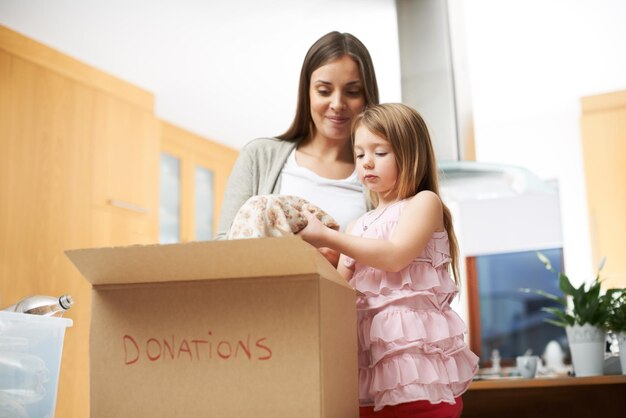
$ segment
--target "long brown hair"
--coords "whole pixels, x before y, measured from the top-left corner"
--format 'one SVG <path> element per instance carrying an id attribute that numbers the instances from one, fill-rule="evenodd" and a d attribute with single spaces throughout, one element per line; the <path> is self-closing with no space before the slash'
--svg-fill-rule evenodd
<path id="1" fill-rule="evenodd" d="M 306 55 L 301 70 L 298 91 L 297 107 L 294 119 L 288 131 L 276 137 L 283 140 L 295 141 L 307 137 L 313 133 L 314 129 L 310 108 L 310 84 L 312 73 L 318 68 L 344 56 L 349 56 L 354 60 L 358 67 L 363 86 L 366 106 L 379 103 L 379 92 L 372 60 L 367 49 L 358 38 L 348 33 L 333 31 L 323 36 L 312 45 Z"/>
<path id="2" fill-rule="evenodd" d="M 406 199 L 424 190 L 429 190 L 441 198 L 439 193 L 436 161 L 429 132 L 426 123 L 419 113 L 410 107 L 400 103 L 387 103 L 368 107 L 356 117 L 353 127 L 352 141 L 354 142 L 354 133 L 359 126 L 363 126 L 371 132 L 386 139 L 390 144 L 394 153 L 398 172 L 398 176 L 392 193 L 396 192 L 399 199 Z M 454 277 L 455 283 L 459 285 L 458 264 L 458 244 L 453 226 L 451 213 L 447 206 L 442 202 L 444 227 L 448 234 L 450 246 L 451 266 Z M 378 205 L 377 194 L 368 192 L 368 196 L 374 206 Z"/>

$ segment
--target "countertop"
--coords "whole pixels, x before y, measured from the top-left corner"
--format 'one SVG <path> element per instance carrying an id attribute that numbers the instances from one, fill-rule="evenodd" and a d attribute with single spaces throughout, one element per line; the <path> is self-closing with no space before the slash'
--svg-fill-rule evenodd
<path id="1" fill-rule="evenodd" d="M 531 379 L 516 377 L 510 378 L 477 380 L 472 383 L 469 389 L 463 396 L 464 407 L 463 418 L 486 418 L 493 417 L 522 418 L 530 417 L 537 418 L 554 418 L 565 417 L 570 418 L 585 417 L 621 418 L 625 416 L 626 406 L 626 375 L 608 375 L 588 377 L 539 377 Z"/>
<path id="2" fill-rule="evenodd" d="M 597 385 L 622 384 L 626 384 L 626 375 L 608 375 L 606 376 L 576 377 L 567 376 L 551 377 L 538 377 L 531 379 L 526 379 L 519 377 L 504 378 L 496 379 L 492 378 L 477 380 L 471 383 L 469 390 L 483 390 L 498 389 L 521 388 L 555 387 L 562 386 Z"/>

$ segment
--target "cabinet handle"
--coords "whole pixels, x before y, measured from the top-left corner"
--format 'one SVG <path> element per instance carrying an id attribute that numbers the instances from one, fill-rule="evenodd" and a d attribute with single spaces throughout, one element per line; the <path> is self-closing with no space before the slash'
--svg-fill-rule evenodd
<path id="1" fill-rule="evenodd" d="M 126 201 L 115 199 L 111 199 L 110 198 L 109 203 L 111 206 L 127 210 L 138 213 L 146 214 L 149 213 L 149 209 L 143 207 Z"/>

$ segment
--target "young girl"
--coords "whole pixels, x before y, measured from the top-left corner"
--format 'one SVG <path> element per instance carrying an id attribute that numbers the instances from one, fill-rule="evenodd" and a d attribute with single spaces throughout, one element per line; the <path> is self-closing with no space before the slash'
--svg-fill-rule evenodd
<path id="1" fill-rule="evenodd" d="M 466 328 L 462 320 L 449 306 L 457 291 L 456 283 L 449 277 L 449 266 L 457 279 L 456 257 L 457 247 L 450 213 L 438 195 L 437 169 L 430 138 L 424 121 L 416 111 L 402 104 L 383 104 L 369 107 L 355 119 L 353 141 L 358 176 L 368 190 L 369 197 L 376 208 L 350 224 L 346 234 L 324 227 L 314 216 L 304 213 L 309 223 L 300 234 L 306 241 L 318 247 L 329 247 L 341 253 L 338 269 L 362 295 L 357 300 L 358 322 L 361 417 L 459 417 L 462 410 L 461 394 L 467 389 L 478 367 L 478 358 L 468 349 L 463 337 Z"/>

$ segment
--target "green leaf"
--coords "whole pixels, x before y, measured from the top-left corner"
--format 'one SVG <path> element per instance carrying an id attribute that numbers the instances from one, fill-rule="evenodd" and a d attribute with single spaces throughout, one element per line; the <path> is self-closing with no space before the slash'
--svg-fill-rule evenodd
<path id="1" fill-rule="evenodd" d="M 580 320 L 582 324 L 587 323 L 594 325 L 598 325 L 602 320 L 603 313 L 598 309 L 599 303 L 599 299 L 592 299 L 587 301 L 587 305 L 582 310 Z"/>
<path id="2" fill-rule="evenodd" d="M 606 256 L 604 256 L 601 260 L 599 264 L 598 265 L 598 270 L 597 268 L 598 273 L 602 270 L 605 264 L 606 260 Z"/>
<path id="3" fill-rule="evenodd" d="M 559 319 L 563 321 L 565 321 L 567 316 L 563 310 L 555 307 L 544 307 L 540 309 L 543 310 L 541 311 L 547 312 L 555 316 Z"/>
<path id="4" fill-rule="evenodd" d="M 601 286 L 600 282 L 594 282 L 591 287 L 590 287 L 588 292 L 590 300 L 591 299 L 598 299 L 600 293 L 601 287 Z"/>
<path id="5" fill-rule="evenodd" d="M 561 309 L 554 307 L 543 307 L 541 310 L 552 314 L 557 317 L 554 319 L 548 318 L 544 321 L 561 327 L 565 327 L 569 325 L 573 325 L 575 322 L 574 317 L 566 313 Z"/>
<path id="6" fill-rule="evenodd" d="M 549 293 L 539 289 L 521 288 L 518 290 L 522 292 L 536 294 L 557 302 L 565 306 L 567 305 L 566 302 L 565 298 Z"/>
<path id="7" fill-rule="evenodd" d="M 614 332 L 619 332 L 626 331 L 626 288 L 619 289 L 609 289 L 604 296 L 604 302 L 608 305 L 606 318 L 605 320 L 606 328 Z"/>
<path id="8" fill-rule="evenodd" d="M 546 319 L 545 322 L 549 323 L 556 326 L 565 328 L 565 327 L 569 325 L 574 325 L 567 322 L 563 322 L 555 320 L 550 319 Z"/>
<path id="9" fill-rule="evenodd" d="M 585 283 L 582 283 L 578 288 L 574 288 L 574 291 L 572 295 L 574 300 L 574 305 L 579 306 L 585 303 L 586 295 L 587 292 L 585 288 Z"/>
<path id="10" fill-rule="evenodd" d="M 559 287 L 565 294 L 569 295 L 573 295 L 576 293 L 576 289 L 574 287 L 571 283 L 569 279 L 565 274 L 561 273 L 559 273 Z"/>
<path id="11" fill-rule="evenodd" d="M 602 282 L 598 273 L 595 279 L 588 284 L 584 283 L 577 287 L 573 286 L 566 274 L 557 272 L 559 288 L 565 296 L 561 297 L 540 290 L 528 289 L 519 289 L 527 293 L 533 293 L 559 303 L 565 308 L 545 307 L 541 309 L 555 316 L 545 321 L 563 327 L 568 325 L 583 324 L 587 323 L 609 329 L 614 330 L 626 329 L 626 289 L 611 291 L 607 291 L 605 295 L 600 295 Z M 538 252 L 537 256 L 547 269 L 553 271 L 549 260 L 542 254 Z M 599 271 L 604 265 L 604 258 L 599 266 Z"/>

